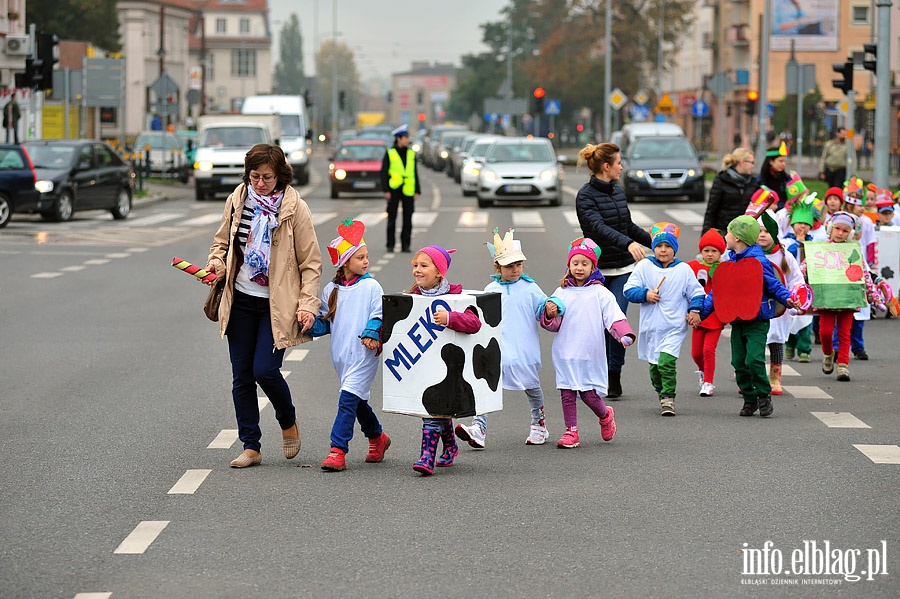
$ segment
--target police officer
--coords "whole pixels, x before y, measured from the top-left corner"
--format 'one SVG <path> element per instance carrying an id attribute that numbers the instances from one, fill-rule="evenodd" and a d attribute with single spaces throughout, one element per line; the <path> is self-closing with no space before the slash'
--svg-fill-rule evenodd
<path id="1" fill-rule="evenodd" d="M 387 203 L 387 252 L 394 252 L 395 242 L 397 209 L 402 201 L 403 219 L 400 238 L 402 252 L 411 252 L 412 217 L 415 201 L 421 193 L 417 172 L 416 153 L 408 147 L 410 142 L 408 127 L 405 123 L 392 131 L 395 141 L 393 146 L 387 151 L 383 160 L 381 173 L 382 187 Z"/>

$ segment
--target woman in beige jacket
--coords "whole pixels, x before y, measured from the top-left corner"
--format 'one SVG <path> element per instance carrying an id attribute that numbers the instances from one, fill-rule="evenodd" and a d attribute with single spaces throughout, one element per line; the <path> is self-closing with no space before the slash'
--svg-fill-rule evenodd
<path id="1" fill-rule="evenodd" d="M 280 372 L 286 348 L 311 340 L 306 332 L 313 324 L 319 305 L 318 286 L 321 269 L 321 255 L 309 208 L 291 184 L 293 172 L 282 150 L 276 145 L 257 144 L 246 154 L 243 181 L 228 198 L 220 226 L 214 237 L 206 269 L 227 279 L 218 314 L 221 338 L 227 336 L 233 376 L 233 398 L 239 434 L 245 451 L 229 464 L 237 469 L 261 464 L 259 414 L 256 387 L 258 383 L 272 404 L 283 435 L 283 453 L 288 460 L 296 456 L 300 448 L 299 429 L 289 387 Z"/>

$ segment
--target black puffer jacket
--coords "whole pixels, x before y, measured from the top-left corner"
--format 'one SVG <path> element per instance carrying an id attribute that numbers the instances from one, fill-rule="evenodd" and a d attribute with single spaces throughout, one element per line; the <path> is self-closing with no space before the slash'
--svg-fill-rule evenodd
<path id="1" fill-rule="evenodd" d="M 713 228 L 725 231 L 731 220 L 744 213 L 750 202 L 752 195 L 759 187 L 756 177 L 752 175 L 743 175 L 730 167 L 718 173 L 712 184 L 702 228 L 703 233 Z"/>
<path id="2" fill-rule="evenodd" d="M 600 269 L 613 269 L 625 267 L 635 262 L 627 249 L 633 241 L 648 247 L 651 243 L 650 233 L 633 223 L 628 206 L 624 190 L 616 184 L 600 180 L 593 176 L 580 190 L 576 197 L 576 213 L 584 236 L 593 240 L 602 249 L 598 265 Z"/>
<path id="3" fill-rule="evenodd" d="M 777 193 L 779 199 L 777 206 L 773 206 L 773 210 L 779 210 L 784 207 L 787 200 L 786 182 L 790 179 L 790 174 L 784 170 L 778 173 L 759 174 L 757 180 L 759 185 L 765 185 Z"/>

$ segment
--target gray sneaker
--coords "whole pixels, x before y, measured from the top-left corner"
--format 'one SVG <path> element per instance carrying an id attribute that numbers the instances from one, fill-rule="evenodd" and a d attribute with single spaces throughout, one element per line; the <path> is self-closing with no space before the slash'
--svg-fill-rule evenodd
<path id="1" fill-rule="evenodd" d="M 476 424 L 469 426 L 458 424 L 455 428 L 455 433 L 458 438 L 466 442 L 472 447 L 478 449 L 484 449 L 485 445 L 485 432 Z"/>
<path id="2" fill-rule="evenodd" d="M 837 364 L 837 381 L 850 381 L 850 376 L 849 369 L 847 364 Z"/>
<path id="3" fill-rule="evenodd" d="M 823 373 L 828 374 L 832 374 L 834 371 L 835 351 L 830 354 L 824 356 L 822 363 L 822 369 Z"/>

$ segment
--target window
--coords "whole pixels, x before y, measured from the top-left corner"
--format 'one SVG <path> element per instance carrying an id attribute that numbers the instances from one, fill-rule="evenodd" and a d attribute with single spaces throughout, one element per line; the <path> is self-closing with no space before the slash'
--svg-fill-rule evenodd
<path id="1" fill-rule="evenodd" d="M 226 33 L 226 20 L 223 18 L 216 18 L 215 29 L 216 33 Z"/>
<path id="2" fill-rule="evenodd" d="M 250 20 L 247 18 L 241 18 L 240 21 L 240 33 L 250 33 Z"/>
<path id="3" fill-rule="evenodd" d="M 215 54 L 211 53 L 207 53 L 205 76 L 207 81 L 215 81 Z"/>
<path id="4" fill-rule="evenodd" d="M 26 168 L 25 163 L 18 150 L 6 149 L 4 150 L 0 150 L 0 170 L 17 170 Z"/>
<path id="5" fill-rule="evenodd" d="M 851 21 L 852 25 L 869 25 L 869 5 L 858 5 L 851 7 Z"/>
<path id="6" fill-rule="evenodd" d="M 256 77 L 256 50 L 242 48 L 233 50 L 232 49 L 231 70 L 232 77 Z"/>

